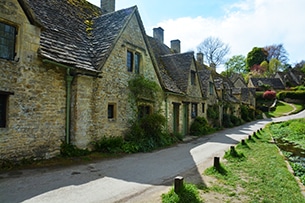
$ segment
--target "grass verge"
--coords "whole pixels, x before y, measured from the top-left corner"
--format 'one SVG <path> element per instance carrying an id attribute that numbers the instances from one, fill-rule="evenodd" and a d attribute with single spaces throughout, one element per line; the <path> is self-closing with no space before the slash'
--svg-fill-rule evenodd
<path id="1" fill-rule="evenodd" d="M 248 148 L 242 145 L 237 145 L 236 150 L 239 153 L 244 155 L 244 159 L 234 156 L 230 156 L 231 153 L 226 153 L 226 161 L 221 165 L 227 173 L 220 173 L 212 167 L 206 170 L 204 174 L 208 176 L 212 176 L 216 179 L 210 183 L 208 188 L 202 195 L 203 198 L 207 197 L 209 193 L 214 195 L 215 197 L 220 196 L 222 202 L 288 202 L 293 202 L 304 203 L 305 199 L 301 192 L 298 184 L 294 176 L 288 171 L 286 163 L 283 156 L 279 154 L 278 149 L 274 143 L 270 142 L 271 136 L 266 130 L 258 134 L 260 139 L 255 139 L 255 141 L 247 141 Z"/>

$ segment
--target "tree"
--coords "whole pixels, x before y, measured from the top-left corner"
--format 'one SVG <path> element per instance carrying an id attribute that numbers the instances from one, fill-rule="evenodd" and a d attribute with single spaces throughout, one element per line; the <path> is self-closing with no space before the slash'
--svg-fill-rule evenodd
<path id="1" fill-rule="evenodd" d="M 209 65 L 212 65 L 217 66 L 224 63 L 224 57 L 229 53 L 230 49 L 229 45 L 228 44 L 224 44 L 219 38 L 212 37 L 208 37 L 197 47 L 198 51 L 203 53 L 204 54 Z"/>
<path id="2" fill-rule="evenodd" d="M 246 63 L 246 70 L 249 72 L 254 65 L 260 65 L 263 61 L 267 61 L 267 59 L 268 53 L 263 49 L 265 48 L 255 47 L 247 54 Z"/>
<path id="3" fill-rule="evenodd" d="M 269 61 L 271 61 L 271 59 L 276 59 L 281 62 L 279 63 L 286 64 L 288 61 L 288 54 L 283 45 L 284 44 L 277 44 L 279 45 L 273 44 L 275 45 L 270 45 L 265 47 L 264 49 L 266 50 L 268 54 L 267 59 Z"/>
<path id="4" fill-rule="evenodd" d="M 276 73 L 280 70 L 285 69 L 282 67 L 284 67 L 282 63 L 278 59 L 274 58 L 272 58 L 269 62 L 269 70 L 268 70 L 270 75 L 272 75 Z"/>
<path id="5" fill-rule="evenodd" d="M 227 72 L 230 73 L 242 73 L 246 72 L 246 58 L 242 55 L 236 55 L 232 57 L 225 63 L 225 64 Z"/>

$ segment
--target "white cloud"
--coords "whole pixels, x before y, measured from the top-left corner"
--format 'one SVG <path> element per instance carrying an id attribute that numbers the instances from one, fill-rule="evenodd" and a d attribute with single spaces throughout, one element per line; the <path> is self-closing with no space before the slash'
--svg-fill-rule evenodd
<path id="1" fill-rule="evenodd" d="M 177 39 L 181 39 L 181 47 L 182 51 L 187 51 L 192 50 L 197 51 L 197 46 L 206 38 L 211 36 L 220 38 L 223 42 L 229 44 L 231 48 L 231 52 L 229 56 L 241 54 L 245 56 L 254 46 L 262 47 L 268 45 L 282 43 L 289 54 L 290 63 L 294 63 L 304 59 L 305 60 L 304 50 L 305 44 L 305 15 L 304 11 L 305 5 L 305 1 L 301 0 L 246 0 L 238 4 L 234 4 L 226 8 L 227 15 L 222 18 L 218 19 L 198 17 L 194 18 L 188 17 L 167 20 L 159 23 L 154 27 L 162 27 L 164 30 L 165 43 L 169 45 L 170 40 Z"/>

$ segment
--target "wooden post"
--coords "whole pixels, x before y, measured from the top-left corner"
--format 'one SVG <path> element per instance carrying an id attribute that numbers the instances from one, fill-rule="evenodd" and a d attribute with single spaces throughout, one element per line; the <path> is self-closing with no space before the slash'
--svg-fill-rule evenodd
<path id="1" fill-rule="evenodd" d="M 220 169 L 220 158 L 218 157 L 214 157 L 214 167 L 218 172 Z"/>
<path id="2" fill-rule="evenodd" d="M 241 142 L 242 145 L 246 145 L 246 143 L 244 139 L 242 139 Z"/>
<path id="3" fill-rule="evenodd" d="M 183 182 L 184 178 L 181 176 L 177 176 L 176 178 L 175 176 L 174 183 L 174 192 L 177 194 L 182 190 L 183 186 Z"/>
<path id="4" fill-rule="evenodd" d="M 252 138 L 251 135 L 248 136 L 249 140 L 253 139 Z"/>

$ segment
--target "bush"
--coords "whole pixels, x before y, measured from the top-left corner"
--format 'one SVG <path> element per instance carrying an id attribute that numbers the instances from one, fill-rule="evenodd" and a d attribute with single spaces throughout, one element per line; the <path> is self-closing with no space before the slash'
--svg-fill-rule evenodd
<path id="1" fill-rule="evenodd" d="M 207 110 L 207 117 L 210 119 L 215 120 L 219 119 L 219 109 L 218 105 L 214 104 L 216 105 L 209 106 Z"/>
<path id="2" fill-rule="evenodd" d="M 281 100 L 284 100 L 286 98 L 298 100 L 305 100 L 305 91 L 301 90 L 296 90 L 298 91 L 283 91 L 277 94 L 277 98 Z"/>
<path id="3" fill-rule="evenodd" d="M 190 129 L 190 133 L 195 136 L 199 136 L 208 134 L 211 130 L 211 128 L 208 123 L 204 117 L 196 117 L 192 124 L 191 123 Z"/>
<path id="4" fill-rule="evenodd" d="M 153 151 L 151 150 L 161 147 L 168 146 L 177 141 L 179 139 L 173 135 L 171 135 L 165 131 L 166 118 L 162 114 L 154 113 L 156 114 L 151 114 L 144 117 L 139 120 L 133 121 L 130 129 L 126 132 L 125 137 L 126 142 L 123 147 L 124 151 L 128 153 Z"/>
<path id="5" fill-rule="evenodd" d="M 224 114 L 223 117 L 223 126 L 226 128 L 230 128 L 236 126 L 241 125 L 242 122 L 241 119 L 233 115 L 228 114 Z"/>
<path id="6" fill-rule="evenodd" d="M 223 114 L 223 126 L 226 128 L 230 128 L 234 126 L 232 122 L 231 123 L 230 115 L 228 114 Z"/>
<path id="7" fill-rule="evenodd" d="M 263 93 L 263 98 L 269 100 L 274 100 L 276 97 L 276 92 L 271 90 L 268 90 Z"/>
<path id="8" fill-rule="evenodd" d="M 93 143 L 94 146 L 96 151 L 100 152 L 109 153 L 116 153 L 124 151 L 122 149 L 124 142 L 124 141 L 123 137 L 119 136 L 116 137 L 112 136 L 103 136 L 101 139 Z"/>
<path id="9" fill-rule="evenodd" d="M 90 152 L 89 150 L 85 149 L 80 149 L 75 146 L 71 144 L 66 144 L 68 143 L 64 142 L 61 144 L 61 148 L 60 150 L 61 156 L 66 157 L 76 157 L 88 155 Z"/>

